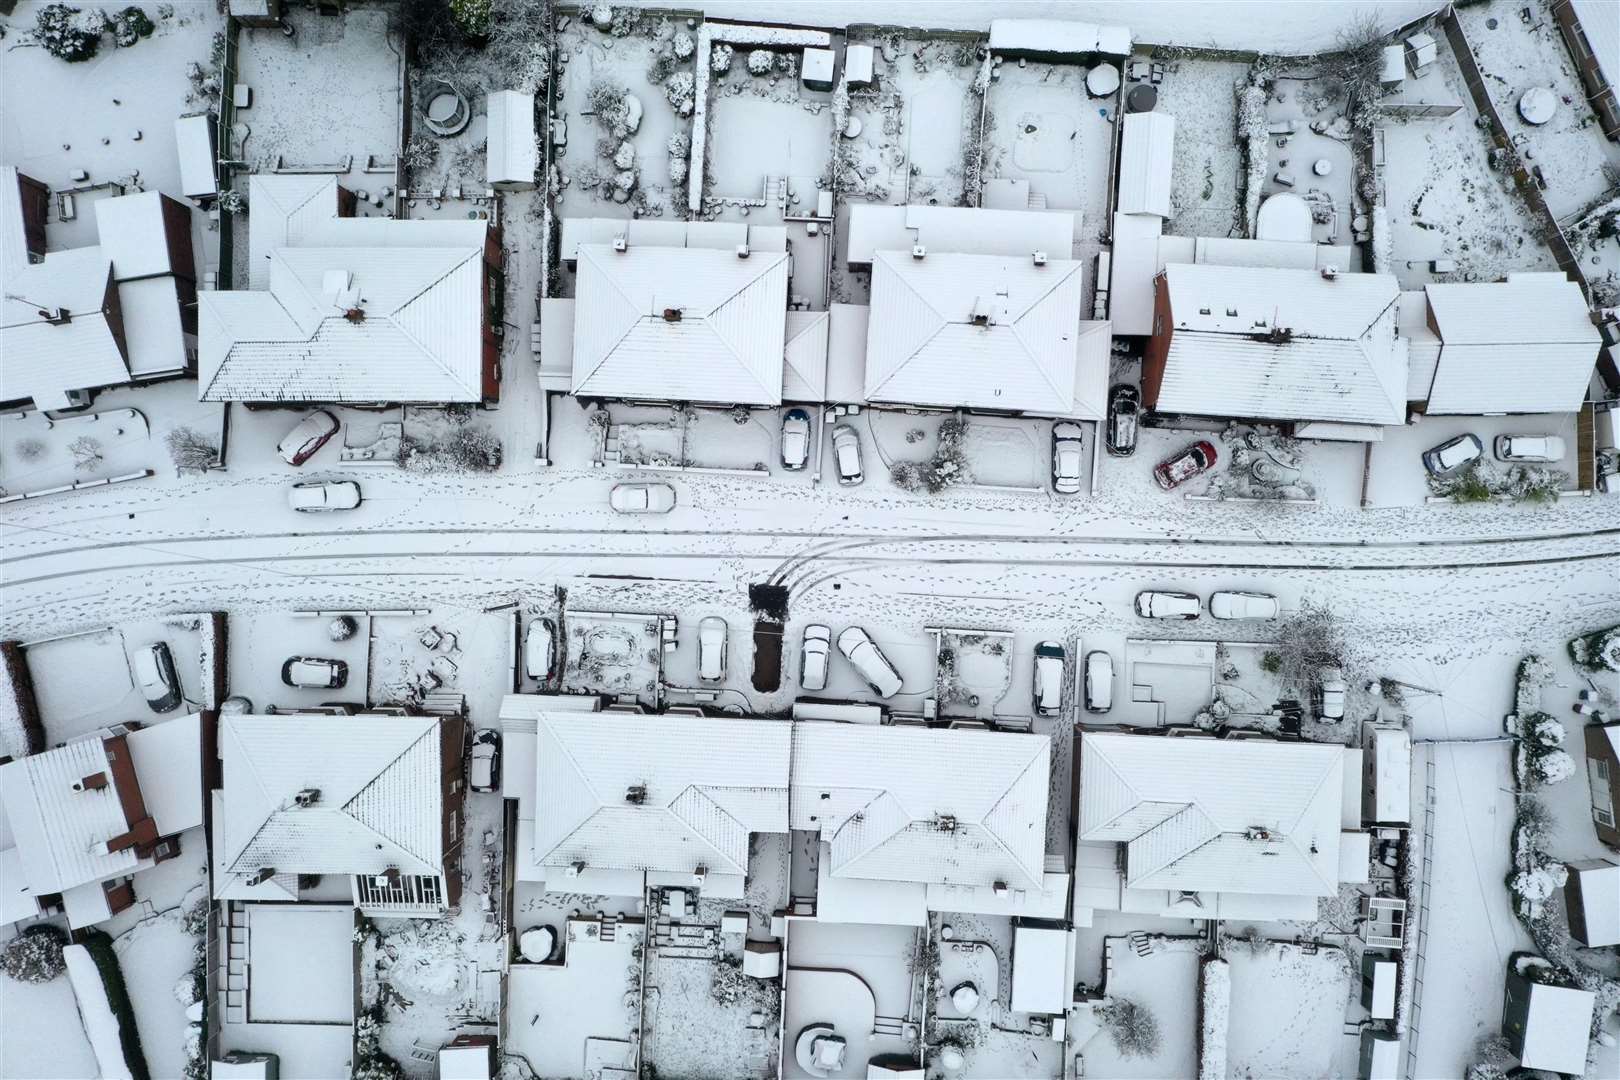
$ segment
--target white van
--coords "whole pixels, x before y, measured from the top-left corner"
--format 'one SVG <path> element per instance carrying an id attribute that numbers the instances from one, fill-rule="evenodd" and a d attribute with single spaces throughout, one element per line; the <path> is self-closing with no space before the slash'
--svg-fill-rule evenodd
<path id="1" fill-rule="evenodd" d="M 1084 689 L 1085 707 L 1088 712 L 1105 713 L 1111 708 L 1114 671 L 1111 654 L 1101 650 L 1094 650 L 1086 655 L 1084 667 Z"/>
<path id="2" fill-rule="evenodd" d="M 1042 716 L 1052 716 L 1057 714 L 1061 707 L 1062 686 L 1066 655 L 1062 645 L 1055 641 L 1044 641 L 1037 644 L 1034 651 L 1033 692 L 1033 702 L 1036 713 Z"/>

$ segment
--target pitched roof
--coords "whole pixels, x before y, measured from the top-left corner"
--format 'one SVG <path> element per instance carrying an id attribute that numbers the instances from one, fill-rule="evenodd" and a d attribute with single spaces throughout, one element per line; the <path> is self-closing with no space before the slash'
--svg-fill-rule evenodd
<path id="1" fill-rule="evenodd" d="M 1000 881 L 1019 888 L 1040 888 L 1044 873 L 1051 744 L 1047 735 L 809 722 L 794 723 L 790 820 L 793 829 L 818 830 L 831 847 L 833 876 L 928 883 L 990 885 Z"/>
<path id="2" fill-rule="evenodd" d="M 533 187 L 539 166 L 539 153 L 535 127 L 535 100 L 533 94 L 510 90 L 490 92 L 487 97 L 487 128 L 486 175 L 490 184 L 513 183 Z"/>
<path id="3" fill-rule="evenodd" d="M 1150 214 L 1168 218 L 1171 214 L 1171 183 L 1175 128 L 1175 118 L 1164 112 L 1129 113 L 1124 117 L 1120 156 L 1118 212 L 1126 214 Z"/>
<path id="4" fill-rule="evenodd" d="M 1424 291 L 1442 344 L 1426 411 L 1432 414 L 1571 412 L 1581 408 L 1602 341 L 1579 286 L 1559 276 L 1528 275 L 1500 283 L 1431 284 Z"/>
<path id="5" fill-rule="evenodd" d="M 137 869 L 139 860 L 133 848 L 102 854 L 94 846 L 130 831 L 121 802 L 116 777 L 110 768 L 102 738 L 92 736 L 0 765 L 0 800 L 14 837 L 29 891 L 35 895 L 59 892 Z M 97 772 L 107 775 L 107 787 L 75 792 L 73 785 Z"/>
<path id="6" fill-rule="evenodd" d="M 1132 888 L 1293 895 L 1329 895 L 1337 890 L 1343 785 L 1343 748 L 1335 745 L 1169 738 L 1123 733 L 1082 733 L 1079 839 L 1127 844 L 1127 885 Z"/>
<path id="7" fill-rule="evenodd" d="M 580 244 L 577 257 L 573 391 L 576 395 L 771 405 L 781 404 L 782 396 L 788 270 L 786 253 L 756 251 L 744 260 L 731 251 L 635 245 L 619 253 L 611 245 Z M 681 312 L 678 321 L 665 320 L 664 312 L 673 309 Z"/>
<path id="8" fill-rule="evenodd" d="M 1408 360 L 1404 343 L 1395 334 L 1398 285 L 1390 275 L 1343 273 L 1330 279 L 1315 271 L 1171 263 L 1160 278 L 1169 296 L 1173 333 L 1154 409 L 1162 412 L 1244 417 L 1388 424 L 1404 422 Z"/>
<path id="9" fill-rule="evenodd" d="M 538 866 L 564 866 L 581 861 L 594 868 L 691 872 L 700 864 L 717 873 L 746 874 L 749 833 L 788 831 L 789 723 L 755 719 L 666 717 L 541 711 L 537 718 L 534 856 Z M 626 798 L 633 787 L 644 788 L 645 799 L 637 805 Z"/>
<path id="10" fill-rule="evenodd" d="M 871 304 L 864 392 L 869 401 L 1067 414 L 1073 407 L 1083 284 L 1082 263 L 1065 258 L 1053 258 L 1037 266 L 1029 254 L 1020 256 L 931 253 L 920 260 L 905 252 L 877 251 L 872 261 Z"/>
<path id="11" fill-rule="evenodd" d="M 788 311 L 785 331 L 783 400 L 820 403 L 826 400 L 828 345 L 830 322 L 829 311 Z"/>
<path id="12" fill-rule="evenodd" d="M 225 870 L 236 874 L 267 868 L 302 873 L 375 874 L 394 866 L 409 874 L 438 875 L 442 865 L 441 721 L 435 717 L 228 716 L 220 719 L 219 745 L 224 768 L 223 834 Z M 318 802 L 308 807 L 297 806 L 294 796 L 306 789 L 319 790 Z"/>
<path id="13" fill-rule="evenodd" d="M 248 204 L 249 289 L 258 290 L 269 288 L 270 266 L 268 256 L 276 249 L 299 244 L 314 227 L 338 216 L 338 181 L 334 175 L 281 174 L 254 174 L 249 177 Z"/>
<path id="14" fill-rule="evenodd" d="M 62 407 L 65 402 L 56 400 L 65 391 L 126 383 L 130 377 L 126 356 L 106 313 L 112 288 L 112 264 L 98 246 L 49 253 L 42 262 L 0 265 L 5 281 L 6 296 L 0 304 L 0 395 L 6 399 L 32 397 L 46 408 Z M 66 322 L 51 324 L 40 311 L 61 308 L 71 315 Z"/>
<path id="15" fill-rule="evenodd" d="M 269 286 L 265 292 L 204 292 L 199 294 L 199 381 L 202 400 L 469 402 L 482 399 L 482 343 L 483 248 L 465 247 L 284 247 L 271 251 Z M 366 318 L 351 322 L 344 314 L 350 305 L 364 309 Z M 334 273 L 344 288 L 333 291 Z"/>

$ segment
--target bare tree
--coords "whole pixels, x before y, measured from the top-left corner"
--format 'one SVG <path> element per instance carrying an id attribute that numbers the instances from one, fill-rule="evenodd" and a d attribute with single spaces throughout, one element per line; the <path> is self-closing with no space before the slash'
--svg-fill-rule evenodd
<path id="1" fill-rule="evenodd" d="M 1383 47 L 1387 36 L 1381 28 L 1376 11 L 1366 10 L 1346 23 L 1337 33 L 1334 51 L 1321 57 L 1318 66 L 1320 75 L 1338 86 L 1345 99 L 1345 115 L 1357 128 L 1369 128 L 1379 120 L 1379 103 L 1385 90 L 1382 80 Z"/>
<path id="2" fill-rule="evenodd" d="M 1320 668 L 1342 666 L 1347 654 L 1343 630 L 1336 615 L 1325 605 L 1306 599 L 1280 623 L 1278 643 L 1264 656 L 1263 666 L 1277 675 L 1282 686 L 1307 694 L 1313 691 L 1320 680 Z"/>
<path id="3" fill-rule="evenodd" d="M 1139 1057 L 1151 1058 L 1158 1054 L 1161 1043 L 1160 1030 L 1156 1019 L 1147 1007 L 1129 998 L 1118 998 L 1096 1009 L 1096 1015 L 1103 1023 L 1118 1052 L 1124 1058 Z"/>
<path id="4" fill-rule="evenodd" d="M 88 471 L 94 468 L 104 460 L 101 443 L 90 436 L 80 436 L 69 444 L 68 449 L 75 459 L 75 468 L 81 471 Z"/>
<path id="5" fill-rule="evenodd" d="M 164 438 L 173 463 L 178 470 L 200 472 L 214 467 L 219 462 L 219 448 L 213 441 L 194 429 L 187 427 L 181 427 L 171 430 Z"/>

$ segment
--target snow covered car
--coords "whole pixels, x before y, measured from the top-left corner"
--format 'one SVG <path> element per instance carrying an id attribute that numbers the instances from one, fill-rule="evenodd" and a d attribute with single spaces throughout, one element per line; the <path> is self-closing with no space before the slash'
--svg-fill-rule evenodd
<path id="1" fill-rule="evenodd" d="M 828 671 L 831 637 L 830 627 L 813 623 L 805 628 L 801 650 L 801 663 L 800 680 L 801 688 L 808 691 L 819 691 L 825 688 Z"/>
<path id="2" fill-rule="evenodd" d="M 1054 716 L 1060 711 L 1066 653 L 1061 643 L 1054 641 L 1044 641 L 1037 644 L 1034 651 L 1033 692 L 1033 704 L 1038 716 Z"/>
<path id="3" fill-rule="evenodd" d="M 1471 433 L 1465 433 L 1423 452 L 1422 460 L 1427 472 L 1436 477 L 1451 476 L 1472 464 L 1483 456 L 1483 446 L 1479 438 Z"/>
<path id="4" fill-rule="evenodd" d="M 1105 713 L 1111 709 L 1114 671 L 1111 654 L 1101 650 L 1094 650 L 1086 655 L 1084 667 L 1084 693 L 1086 710 L 1095 713 Z"/>
<path id="5" fill-rule="evenodd" d="M 1212 618 L 1224 620 L 1259 620 L 1276 618 L 1281 608 L 1276 597 L 1265 594 L 1237 591 L 1219 591 L 1211 594 L 1209 601 L 1209 611 Z"/>
<path id="6" fill-rule="evenodd" d="M 1058 422 L 1052 426 L 1052 481 L 1054 491 L 1061 494 L 1073 494 L 1079 492 L 1081 485 L 1082 468 L 1083 430 L 1079 424 L 1068 422 Z"/>
<path id="7" fill-rule="evenodd" d="M 1136 387 L 1128 384 L 1116 384 L 1110 390 L 1106 426 L 1106 449 L 1112 456 L 1130 456 L 1136 448 L 1140 405 L 1140 392 Z"/>
<path id="8" fill-rule="evenodd" d="M 179 681 L 170 650 L 165 642 L 160 641 L 136 651 L 132 657 L 132 666 L 136 681 L 146 702 L 153 711 L 159 713 L 167 712 L 175 708 L 181 703 L 182 695 Z"/>
<path id="9" fill-rule="evenodd" d="M 1201 612 L 1201 599 L 1194 594 L 1175 591 L 1155 590 L 1146 590 L 1137 594 L 1135 601 L 1136 614 L 1141 617 L 1190 620 L 1198 618 Z"/>
<path id="10" fill-rule="evenodd" d="M 902 681 L 900 676 L 864 629 L 853 626 L 845 629 L 839 636 L 837 643 L 840 651 L 873 690 L 882 698 L 890 698 L 901 689 Z"/>
<path id="11" fill-rule="evenodd" d="M 300 512 L 318 512 L 350 510 L 359 506 L 362 500 L 360 487 L 355 481 L 313 481 L 295 484 L 289 489 L 288 500 L 291 508 Z"/>
<path id="12" fill-rule="evenodd" d="M 338 420 L 327 410 L 316 410 L 301 420 L 278 444 L 277 452 L 286 463 L 295 466 L 301 466 L 321 448 L 339 429 Z"/>
<path id="13" fill-rule="evenodd" d="M 549 618 L 537 617 L 530 622 L 525 638 L 524 649 L 524 658 L 526 673 L 532 679 L 548 682 L 556 675 L 555 655 L 556 627 Z"/>
<path id="14" fill-rule="evenodd" d="M 1322 667 L 1319 672 L 1316 702 L 1318 716 L 1324 720 L 1339 720 L 1345 716 L 1345 702 L 1347 687 L 1340 669 L 1332 667 Z"/>
<path id="15" fill-rule="evenodd" d="M 1563 460 L 1566 450 L 1565 439 L 1556 436 L 1500 435 L 1495 438 L 1493 447 L 1495 456 L 1498 460 L 1506 462 L 1536 462 L 1551 463 Z"/>
<path id="16" fill-rule="evenodd" d="M 782 426 L 781 445 L 781 457 L 784 468 L 794 471 L 802 470 L 809 460 L 811 421 L 808 413 L 804 409 L 793 408 L 785 414 Z"/>
<path id="17" fill-rule="evenodd" d="M 467 767 L 467 782 L 471 790 L 479 792 L 491 792 L 497 790 L 500 785 L 501 736 L 499 731 L 487 727 L 474 732 Z"/>
<path id="18" fill-rule="evenodd" d="M 1154 479 L 1162 490 L 1170 490 L 1213 467 L 1218 459 L 1216 448 L 1206 440 L 1201 440 L 1176 455 L 1161 462 L 1154 468 Z"/>
<path id="19" fill-rule="evenodd" d="M 833 429 L 832 440 L 838 483 L 844 486 L 854 486 L 862 483 L 864 479 L 861 457 L 861 445 L 858 432 L 848 424 L 839 424 Z"/>
<path id="20" fill-rule="evenodd" d="M 615 485 L 611 490 L 609 502 L 612 509 L 620 513 L 635 514 L 668 513 L 676 505 L 676 493 L 670 485 L 661 483 L 628 483 Z"/>
<path id="21" fill-rule="evenodd" d="M 700 621 L 698 633 L 699 655 L 698 676 L 701 681 L 710 682 L 724 681 L 726 671 L 728 627 L 724 619 L 717 616 L 709 616 Z"/>
<path id="22" fill-rule="evenodd" d="M 289 687 L 304 688 L 337 689 L 345 685 L 348 672 L 346 661 L 311 657 L 293 657 L 284 662 L 281 672 L 282 682 Z"/>

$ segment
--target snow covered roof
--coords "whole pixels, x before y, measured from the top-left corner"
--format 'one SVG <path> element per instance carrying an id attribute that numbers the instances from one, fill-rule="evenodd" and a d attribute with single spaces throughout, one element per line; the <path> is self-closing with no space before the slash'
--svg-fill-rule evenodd
<path id="1" fill-rule="evenodd" d="M 182 317 L 182 301 L 179 283 L 172 274 L 162 275 L 117 283 L 130 375 L 138 379 L 185 370 L 188 362 L 188 337 Z"/>
<path id="2" fill-rule="evenodd" d="M 1128 113 L 1123 119 L 1117 212 L 1125 214 L 1150 214 L 1165 218 L 1171 217 L 1171 180 L 1176 119 L 1165 112 Z"/>
<path id="3" fill-rule="evenodd" d="M 922 260 L 902 251 L 878 251 L 873 258 L 864 394 L 868 401 L 1020 411 L 1065 415 L 1073 408 L 1083 281 L 1082 263 L 1065 258 L 1051 258 L 1039 265 L 1027 253 L 1021 256 L 972 255 L 931 252 Z"/>
<path id="4" fill-rule="evenodd" d="M 289 247 L 272 250 L 267 292 L 199 292 L 199 384 L 204 401 L 323 401 L 476 402 L 482 399 L 484 287 L 483 246 L 471 247 Z M 363 320 L 349 320 L 344 313 L 352 306 L 366 311 Z"/>
<path id="5" fill-rule="evenodd" d="M 339 210 L 337 177 L 329 174 L 254 174 L 249 177 L 248 201 L 249 289 L 260 290 L 269 288 L 270 265 L 269 256 L 276 249 L 300 244 L 314 227 L 337 218 Z"/>
<path id="6" fill-rule="evenodd" d="M 539 168 L 539 147 L 536 139 L 534 94 L 511 90 L 490 92 L 487 98 L 487 131 L 486 160 L 488 184 L 532 188 Z"/>
<path id="7" fill-rule="evenodd" d="M 174 273 L 177 269 L 172 263 L 166 234 L 163 207 L 164 196 L 155 190 L 96 200 L 94 204 L 98 241 L 104 255 L 112 261 L 115 276 L 119 281 Z M 185 242 L 190 243 L 189 232 Z"/>
<path id="8" fill-rule="evenodd" d="M 1370 822 L 1384 824 L 1405 823 L 1411 821 L 1411 768 L 1412 752 L 1411 735 L 1405 728 L 1376 727 L 1371 730 L 1368 750 L 1373 770 Z"/>
<path id="9" fill-rule="evenodd" d="M 1583 402 L 1602 341 L 1579 286 L 1557 274 L 1515 276 L 1502 283 L 1431 284 L 1425 288 L 1432 320 L 1442 343 L 1426 412 L 1433 414 L 1577 412 Z"/>
<path id="10" fill-rule="evenodd" d="M 66 391 L 126 383 L 130 377 L 125 353 L 107 313 L 114 298 L 111 262 L 97 246 L 50 253 L 39 263 L 11 263 L 0 267 L 5 276 L 6 290 L 0 315 L 0 398 L 31 398 L 42 408 L 64 408 Z M 60 309 L 69 314 L 66 320 L 53 324 L 46 315 Z"/>
<path id="11" fill-rule="evenodd" d="M 1591 991 L 1531 982 L 1527 987 L 1528 1001 L 1519 1060 L 1524 1068 L 1576 1075 L 1585 1073 L 1595 997 Z"/>
<path id="12" fill-rule="evenodd" d="M 14 836 L 24 878 L 31 893 L 42 896 L 133 871 L 141 863 L 133 848 L 103 853 L 97 845 L 128 833 L 134 824 L 127 819 L 116 774 L 111 769 L 102 737 L 87 737 L 0 766 L 0 801 Z M 98 772 L 107 778 L 105 787 L 74 790 L 74 785 Z"/>
<path id="13" fill-rule="evenodd" d="M 821 403 L 826 400 L 828 341 L 831 322 L 829 312 L 792 310 L 787 313 L 785 334 L 782 398 L 786 401 Z"/>
<path id="14" fill-rule="evenodd" d="M 218 194 L 213 118 L 206 113 L 175 118 L 174 130 L 180 173 L 181 193 L 190 198 L 203 198 Z"/>
<path id="15" fill-rule="evenodd" d="M 1020 924 L 1014 927 L 1010 1004 L 1012 1011 L 1029 1014 L 1066 1015 L 1073 1000 L 1075 951 L 1073 930 Z"/>
<path id="16" fill-rule="evenodd" d="M 1583 944 L 1594 949 L 1620 944 L 1620 864 L 1604 858 L 1570 863 L 1568 867 L 1572 879 L 1578 877 L 1581 914 L 1584 922 Z M 1566 887 L 1566 901 L 1571 897 Z"/>
<path id="17" fill-rule="evenodd" d="M 1079 215 L 1069 211 L 1008 210 L 918 205 L 890 206 L 856 202 L 849 207 L 846 258 L 850 264 L 871 264 L 878 250 L 907 251 L 918 245 L 930 252 L 1026 257 L 1039 250 L 1054 259 L 1071 259 Z"/>
<path id="18" fill-rule="evenodd" d="M 718 874 L 746 874 L 750 832 L 788 832 L 789 723 L 760 719 L 666 717 L 568 712 L 539 712 L 537 718 L 534 862 L 538 865 L 564 867 L 579 861 L 591 868 L 693 872 L 699 864 Z"/>
<path id="19" fill-rule="evenodd" d="M 630 244 L 624 252 L 607 245 L 583 244 L 578 248 L 572 390 L 576 395 L 766 405 L 777 405 L 782 399 L 788 269 L 786 253 L 752 252 L 747 259 L 729 251 Z"/>
<path id="20" fill-rule="evenodd" d="M 229 873 L 250 873 L 267 868 L 299 873 L 378 874 L 393 866 L 407 874 L 438 875 L 443 859 L 441 720 L 436 717 L 237 716 L 220 717 L 218 739 L 223 768 L 223 863 Z M 320 793 L 312 806 L 299 806 L 294 797 L 311 788 Z"/>
<path id="21" fill-rule="evenodd" d="M 1568 0 L 1573 10 L 1606 82 L 1620 93 L 1620 20 L 1616 19 L 1612 0 Z"/>
<path id="22" fill-rule="evenodd" d="M 1129 888 L 1293 895 L 1329 895 L 1337 891 L 1344 769 L 1342 746 L 1251 740 L 1183 739 L 1101 731 L 1081 734 L 1079 840 L 1127 844 L 1126 884 Z"/>
<path id="23" fill-rule="evenodd" d="M 1005 884 L 1018 888 L 1039 888 L 1043 884 L 1051 745 L 1047 735 L 844 724 L 808 721 L 793 724 L 791 828 L 818 830 L 830 847 L 832 876 L 949 884 Z"/>
<path id="24" fill-rule="evenodd" d="M 165 721 L 130 732 L 126 739 L 148 815 L 152 818 L 159 836 L 174 835 L 203 824 L 203 792 L 201 715 L 195 714 Z"/>
<path id="25" fill-rule="evenodd" d="M 1116 213 L 1113 218 L 1108 314 L 1115 331 L 1123 335 L 1146 336 L 1152 333 L 1155 292 L 1154 280 L 1159 270 L 1159 244 L 1165 220 L 1155 215 Z"/>
<path id="26" fill-rule="evenodd" d="M 1122 26 L 1104 26 L 1078 21 L 1030 18 L 1000 18 L 990 20 L 990 51 L 1054 55 L 1086 56 L 1096 54 L 1123 57 L 1130 55 L 1132 42 L 1129 29 Z"/>
<path id="27" fill-rule="evenodd" d="M 1407 401 L 1427 401 L 1437 368 L 1441 346 L 1440 338 L 1428 324 L 1428 306 L 1426 294 L 1420 290 L 1400 292 L 1397 309 L 1397 332 L 1408 344 L 1408 374 Z"/>
<path id="28" fill-rule="evenodd" d="M 1407 369 L 1405 345 L 1395 335 L 1397 283 L 1390 275 L 1343 273 L 1330 278 L 1315 271 L 1171 263 L 1159 279 L 1169 296 L 1173 334 L 1157 396 L 1149 404 L 1160 412 L 1281 419 L 1396 424 L 1404 422 Z"/>

